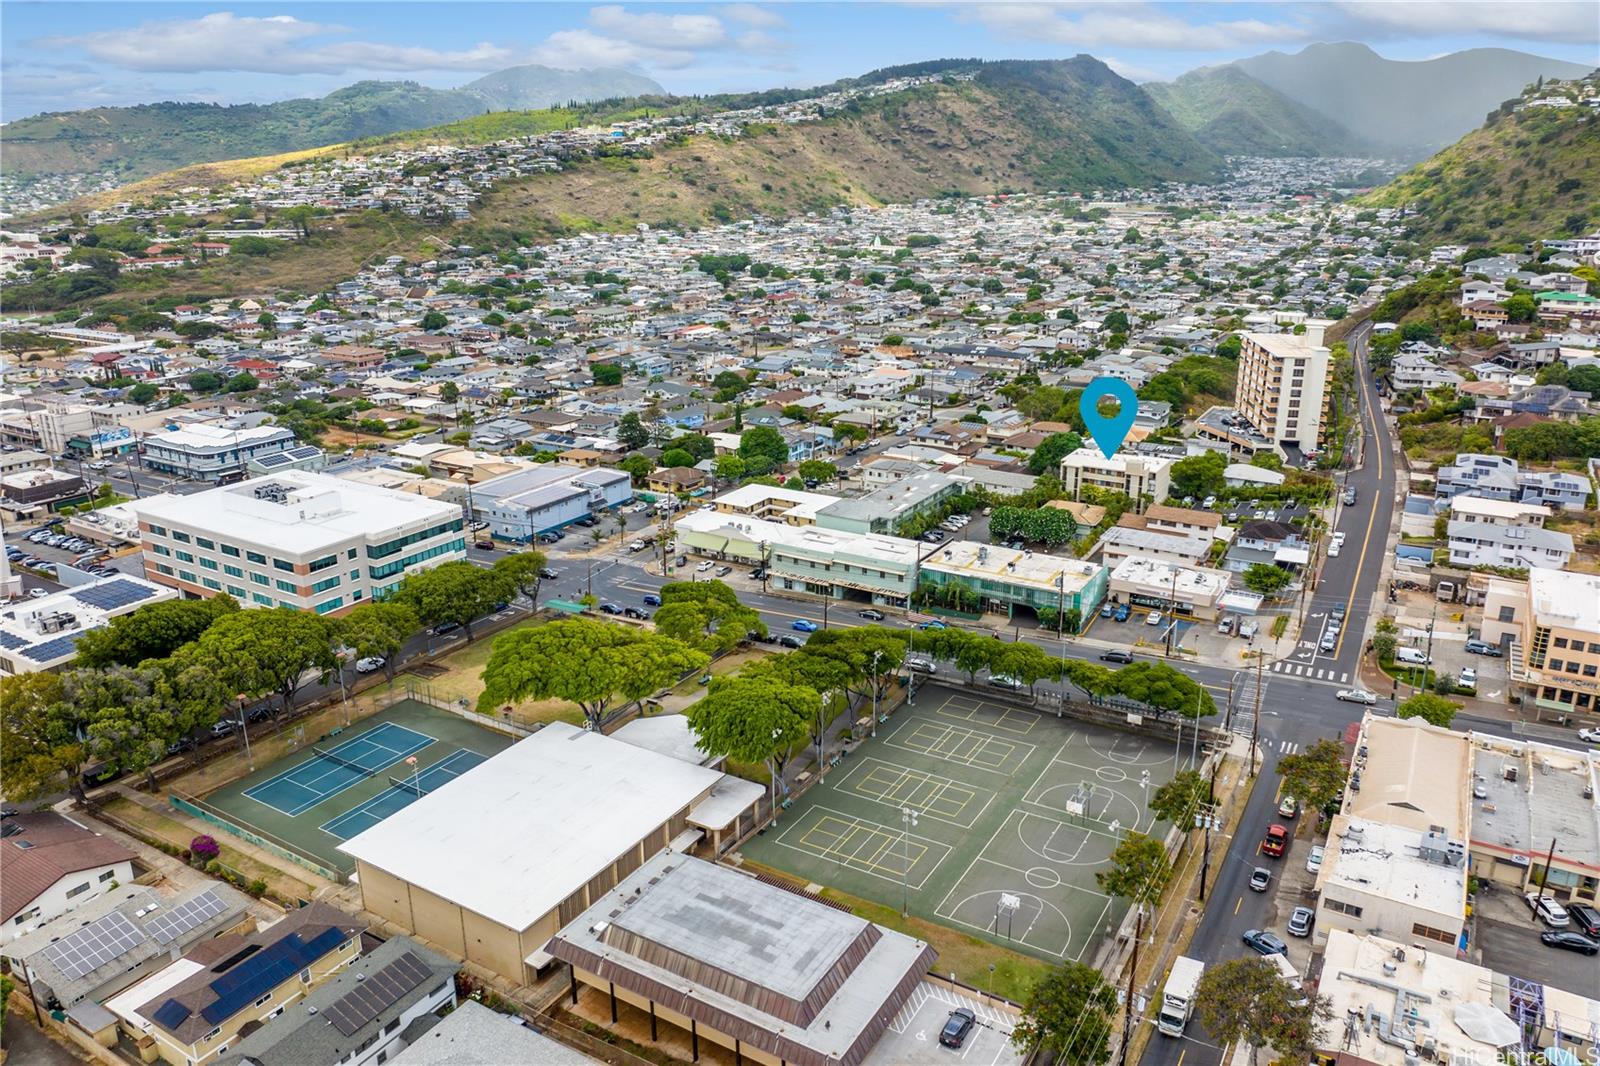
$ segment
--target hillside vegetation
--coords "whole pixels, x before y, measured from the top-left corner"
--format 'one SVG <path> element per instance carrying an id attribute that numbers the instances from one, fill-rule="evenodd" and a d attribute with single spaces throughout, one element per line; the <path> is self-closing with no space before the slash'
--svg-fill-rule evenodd
<path id="1" fill-rule="evenodd" d="M 439 90 L 413 82 L 362 81 L 320 98 L 293 99 L 265 105 L 220 105 L 172 102 L 43 114 L 8 123 L 0 131 L 8 173 L 20 178 L 62 173 L 103 172 L 131 182 L 182 165 L 288 153 L 446 123 L 506 108 L 545 107 L 575 99 L 601 99 L 661 91 L 653 81 L 622 71 L 562 71 L 538 67 L 522 67 L 496 73 L 457 89 Z"/>
<path id="2" fill-rule="evenodd" d="M 1294 101 L 1231 65 L 1193 71 L 1169 83 L 1148 83 L 1143 88 L 1203 144 L 1227 155 L 1306 157 L 1367 155 L 1376 153 L 1376 148 L 1337 122 Z"/>
<path id="3" fill-rule="evenodd" d="M 827 121 L 754 127 L 742 137 L 696 136 L 647 156 L 604 158 L 574 164 L 564 171 L 510 180 L 487 194 L 468 222 L 431 228 L 408 219 L 375 213 L 318 226 L 310 241 L 258 259 L 233 256 L 195 268 L 156 272 L 118 284 L 145 294 L 228 295 L 259 291 L 316 291 L 355 273 L 363 264 L 393 253 L 412 259 L 442 241 L 496 249 L 584 231 L 629 229 L 642 222 L 656 226 L 695 227 L 757 215 L 780 217 L 846 204 L 871 205 L 942 195 L 1059 189 L 1084 190 L 1206 179 L 1220 172 L 1221 159 L 1193 139 L 1139 89 L 1090 58 L 1063 61 L 985 64 L 974 81 L 931 85 L 855 103 Z"/>
<path id="4" fill-rule="evenodd" d="M 1536 108 L 1518 112 L 1503 107 L 1481 128 L 1362 198 L 1370 206 L 1415 208 L 1408 234 L 1426 245 L 1450 243 L 1519 249 L 1532 240 L 1571 237 L 1593 229 L 1600 217 L 1600 116 L 1585 108 Z"/>

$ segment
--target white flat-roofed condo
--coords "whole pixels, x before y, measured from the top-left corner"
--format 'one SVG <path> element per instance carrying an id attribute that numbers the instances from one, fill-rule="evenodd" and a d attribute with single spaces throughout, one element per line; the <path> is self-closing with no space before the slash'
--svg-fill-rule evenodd
<path id="1" fill-rule="evenodd" d="M 247 606 L 288 607 L 325 614 L 339 612 L 389 594 L 407 574 L 466 557 L 462 510 L 456 505 L 309 471 L 291 470 L 187 496 L 162 496 L 137 503 L 146 575 L 190 595 L 206 597 L 226 592 Z"/>
<path id="2" fill-rule="evenodd" d="M 250 461 L 289 450 L 297 445 L 294 434 L 286 427 L 270 425 L 232 428 L 208 423 L 197 423 L 147 437 L 142 446 L 143 463 L 148 467 L 182 477 L 205 481 L 218 481 L 243 475 Z"/>

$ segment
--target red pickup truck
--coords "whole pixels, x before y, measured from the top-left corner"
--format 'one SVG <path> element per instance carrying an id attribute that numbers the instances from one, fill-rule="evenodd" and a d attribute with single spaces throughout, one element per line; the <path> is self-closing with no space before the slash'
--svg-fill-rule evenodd
<path id="1" fill-rule="evenodd" d="M 1268 827 L 1264 840 L 1261 845 L 1261 852 L 1265 855 L 1273 857 L 1282 857 L 1287 848 L 1289 840 L 1288 830 L 1282 824 L 1273 824 Z"/>

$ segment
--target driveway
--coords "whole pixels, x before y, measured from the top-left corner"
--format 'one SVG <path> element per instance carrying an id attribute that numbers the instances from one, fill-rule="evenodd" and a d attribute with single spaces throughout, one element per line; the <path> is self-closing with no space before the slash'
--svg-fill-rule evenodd
<path id="1" fill-rule="evenodd" d="M 1578 953 L 1546 946 L 1538 938 L 1544 926 L 1533 919 L 1520 897 L 1497 887 L 1490 895 L 1477 897 L 1474 914 L 1479 963 L 1499 973 L 1537 981 L 1581 995 L 1592 996 L 1600 984 L 1600 956 L 1585 956 Z"/>

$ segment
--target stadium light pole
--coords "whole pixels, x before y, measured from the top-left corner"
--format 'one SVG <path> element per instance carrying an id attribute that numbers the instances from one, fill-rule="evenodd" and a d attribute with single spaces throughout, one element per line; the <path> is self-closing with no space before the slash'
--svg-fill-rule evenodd
<path id="1" fill-rule="evenodd" d="M 872 657 L 872 677 L 873 681 L 872 692 L 871 719 L 871 737 L 876 738 L 876 727 L 878 723 L 878 667 L 881 656 L 881 650 L 875 650 Z"/>
<path id="2" fill-rule="evenodd" d="M 255 769 L 248 736 L 247 716 L 245 706 L 248 698 L 246 694 L 240 692 L 236 697 L 239 703 L 239 719 L 247 763 L 251 772 Z"/>
<path id="3" fill-rule="evenodd" d="M 902 917 L 907 917 L 909 909 L 909 834 L 917 826 L 918 818 L 917 812 L 909 806 L 902 808 L 903 840 L 903 896 Z"/>

